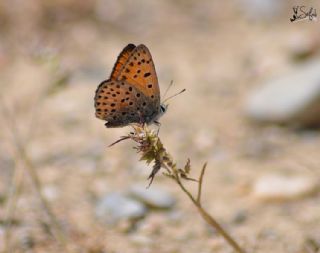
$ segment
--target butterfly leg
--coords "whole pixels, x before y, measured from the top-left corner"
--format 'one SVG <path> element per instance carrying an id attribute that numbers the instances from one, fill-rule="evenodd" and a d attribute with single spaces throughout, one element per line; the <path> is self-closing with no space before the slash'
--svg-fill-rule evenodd
<path id="1" fill-rule="evenodd" d="M 138 123 L 142 125 L 143 128 L 145 125 L 145 121 L 144 123 L 143 117 L 140 111 L 138 111 L 139 116 L 139 120 L 140 122 Z"/>

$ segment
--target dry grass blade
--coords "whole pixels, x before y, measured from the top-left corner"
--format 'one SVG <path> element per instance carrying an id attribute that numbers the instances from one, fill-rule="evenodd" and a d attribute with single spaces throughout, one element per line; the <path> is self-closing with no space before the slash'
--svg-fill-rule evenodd
<path id="1" fill-rule="evenodd" d="M 6 209 L 4 224 L 5 226 L 5 252 L 13 252 L 13 249 L 11 248 L 12 224 L 15 214 L 17 199 L 18 199 L 20 194 L 23 181 L 23 170 L 21 170 L 18 164 L 17 159 L 15 159 L 15 165 L 13 169 L 14 170 L 12 180 L 12 184 L 11 182 L 10 187 L 8 195 L 8 201 Z"/>
<path id="2" fill-rule="evenodd" d="M 16 150 L 16 154 L 17 160 L 21 161 L 22 166 L 29 175 L 31 179 L 33 185 L 42 205 L 45 212 L 49 218 L 50 223 L 48 227 L 52 229 L 52 233 L 62 249 L 67 252 L 66 244 L 66 240 L 62 229 L 50 206 L 50 205 L 45 196 L 43 195 L 41 183 L 35 167 L 32 161 L 27 154 L 27 150 L 26 143 L 23 142 L 19 132 L 15 121 L 13 115 L 10 111 L 5 105 L 4 102 L 0 104 L 1 113 L 3 114 L 3 118 L 7 119 L 8 130 L 10 129 L 13 141 L 13 144 Z M 8 241 L 6 245 L 11 245 Z M 13 204 L 9 204 L 14 206 L 15 201 Z M 7 208 L 13 208 L 12 206 Z M 6 239 L 10 239 L 9 237 Z"/>
<path id="3" fill-rule="evenodd" d="M 122 137 L 116 141 L 110 144 L 108 147 L 111 147 L 118 143 L 122 141 L 131 138 L 129 136 L 126 136 Z"/>

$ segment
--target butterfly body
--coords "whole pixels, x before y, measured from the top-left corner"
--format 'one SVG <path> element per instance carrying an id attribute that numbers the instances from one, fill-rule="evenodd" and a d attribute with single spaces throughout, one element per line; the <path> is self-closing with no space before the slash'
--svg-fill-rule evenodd
<path id="1" fill-rule="evenodd" d="M 132 44 L 128 44 L 121 52 L 113 68 L 110 78 L 102 82 L 97 88 L 95 96 L 95 101 L 96 117 L 107 121 L 106 127 L 122 127 L 132 123 L 143 123 L 150 124 L 157 120 L 165 111 L 166 107 L 160 104 L 160 92 L 156 73 L 153 61 L 150 53 L 147 47 L 143 45 L 136 46 Z"/>

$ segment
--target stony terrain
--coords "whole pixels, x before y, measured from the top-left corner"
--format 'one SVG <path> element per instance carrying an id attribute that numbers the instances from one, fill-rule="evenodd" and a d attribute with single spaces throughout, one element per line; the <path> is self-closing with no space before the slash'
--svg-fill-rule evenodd
<path id="1" fill-rule="evenodd" d="M 105 129 L 103 121 L 94 118 L 93 96 L 97 85 L 109 75 L 118 54 L 127 43 L 146 44 L 153 55 L 162 93 L 173 79 L 174 85 L 169 94 L 186 88 L 187 92 L 171 100 L 168 111 L 161 119 L 160 138 L 177 163 L 183 165 L 189 157 L 192 165 L 191 176 L 198 177 L 203 162 L 208 161 L 203 192 L 204 206 L 236 239 L 248 252 L 311 253 L 320 252 L 320 229 L 319 154 L 320 140 L 319 129 L 303 122 L 304 117 L 292 117 L 281 124 L 257 123 L 247 112 L 247 102 L 252 91 L 280 76 L 290 76 L 302 66 L 318 64 L 320 43 L 319 22 L 303 21 L 291 24 L 292 5 L 276 1 L 236 0 L 224 3 L 217 1 L 151 1 L 145 0 L 131 1 L 91 0 L 25 1 L 20 0 L 0 2 L 0 128 L 0 252 L 84 252 L 88 253 L 131 252 L 187 253 L 200 252 L 232 253 L 230 246 L 211 228 L 205 224 L 190 201 L 172 181 L 159 173 L 149 190 L 144 191 L 151 168 L 140 162 L 131 142 L 123 142 L 111 148 L 106 147 L 121 136 L 129 132 L 131 128 Z M 301 79 L 318 84 L 312 95 L 297 99 L 318 111 L 319 74 L 313 72 L 314 80 L 309 75 Z M 59 235 L 46 211 L 39 193 L 44 197 L 62 228 L 65 247 L 62 251 L 53 235 Z M 275 95 L 277 102 L 293 92 L 287 82 Z M 319 114 L 298 108 L 295 112 L 319 121 Z M 32 179 L 34 170 L 39 175 L 41 192 Z M 308 1 L 307 5 L 320 10 L 319 1 Z M 196 184 L 188 181 L 187 186 L 196 191 Z"/>

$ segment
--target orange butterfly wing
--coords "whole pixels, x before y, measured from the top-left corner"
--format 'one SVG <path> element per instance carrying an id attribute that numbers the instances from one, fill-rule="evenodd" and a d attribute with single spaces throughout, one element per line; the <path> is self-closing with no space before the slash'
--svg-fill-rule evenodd
<path id="1" fill-rule="evenodd" d="M 116 80 L 116 79 L 119 75 L 121 70 L 126 63 L 132 52 L 136 47 L 134 44 L 128 44 L 122 51 L 119 55 L 111 73 L 110 78 L 112 80 Z"/>
<path id="2" fill-rule="evenodd" d="M 136 89 L 136 88 L 124 81 L 110 80 L 106 80 L 101 83 L 96 90 L 95 101 L 96 117 L 107 121 L 106 126 L 109 127 L 119 127 L 127 125 L 130 123 L 139 123 L 144 122 L 149 123 L 157 116 L 158 112 L 154 107 L 150 106 L 152 102 L 150 98 L 145 96 L 142 92 Z"/>
<path id="3" fill-rule="evenodd" d="M 146 46 L 142 44 L 136 47 L 132 50 L 132 44 L 129 44 L 123 51 L 119 56 L 114 68 L 117 70 L 112 72 L 111 79 L 115 78 L 118 80 L 124 80 L 132 85 L 142 92 L 153 101 L 153 104 L 159 108 L 160 104 L 160 92 L 155 67 L 153 62 L 152 57 L 150 52 Z M 131 52 L 130 56 L 126 59 L 129 51 Z M 125 58 L 126 62 L 123 64 Z"/>
<path id="4" fill-rule="evenodd" d="M 139 123 L 143 122 L 148 123 L 152 122 L 160 114 L 160 93 L 157 76 L 151 54 L 146 46 L 142 45 L 136 46 L 132 44 L 128 44 L 119 55 L 108 80 L 102 82 L 98 87 L 96 91 L 95 100 L 96 117 L 107 121 L 106 127 L 119 127 L 127 125 L 131 123 Z"/>

